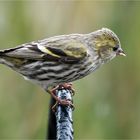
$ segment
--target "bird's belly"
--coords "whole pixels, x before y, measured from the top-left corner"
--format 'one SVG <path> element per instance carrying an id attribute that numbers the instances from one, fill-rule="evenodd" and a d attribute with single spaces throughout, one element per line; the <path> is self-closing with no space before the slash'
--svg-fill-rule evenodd
<path id="1" fill-rule="evenodd" d="M 33 82 L 40 85 L 44 88 L 51 86 L 54 86 L 58 84 L 70 82 L 80 79 L 91 73 L 93 71 L 99 67 L 97 64 L 93 64 L 90 62 L 83 63 L 77 64 L 62 64 L 64 63 L 59 64 L 55 62 L 45 62 L 43 63 L 35 62 L 29 65 L 25 65 L 20 71 L 20 73 L 26 77 Z"/>
<path id="2" fill-rule="evenodd" d="M 88 75 L 94 71 L 100 66 L 98 65 L 94 65 L 96 66 L 90 65 L 92 66 L 88 65 L 90 66 L 85 67 L 87 66 L 84 67 L 83 65 L 83 67 L 79 67 L 79 69 L 77 69 L 74 71 L 72 72 L 74 73 L 70 73 L 69 76 L 63 78 L 66 79 L 67 79 L 68 82 L 71 82 L 82 78 Z"/>

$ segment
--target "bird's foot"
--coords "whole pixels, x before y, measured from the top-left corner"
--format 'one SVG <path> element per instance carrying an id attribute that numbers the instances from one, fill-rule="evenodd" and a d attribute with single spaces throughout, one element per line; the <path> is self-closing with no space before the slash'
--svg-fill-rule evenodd
<path id="1" fill-rule="evenodd" d="M 65 106 L 70 106 L 73 110 L 74 108 L 74 106 L 71 100 L 65 99 L 59 99 L 58 97 L 58 99 L 54 105 L 52 107 L 52 111 L 55 112 L 56 110 L 56 108 L 59 104 Z"/>
<path id="2" fill-rule="evenodd" d="M 74 106 L 71 100 L 69 99 L 60 99 L 60 98 L 56 96 L 56 91 L 62 89 L 66 89 L 71 90 L 72 97 L 74 94 L 74 89 L 72 87 L 72 83 L 64 83 L 66 84 L 61 84 L 55 87 L 48 91 L 56 101 L 57 102 L 53 105 L 52 110 L 55 111 L 58 104 L 66 106 L 71 106 L 74 110 Z"/>
<path id="3" fill-rule="evenodd" d="M 72 83 L 63 83 L 65 84 L 60 84 L 58 90 L 59 88 L 62 89 L 64 88 L 65 89 L 71 90 L 72 96 L 74 96 L 75 92 L 75 91 L 72 87 Z"/>

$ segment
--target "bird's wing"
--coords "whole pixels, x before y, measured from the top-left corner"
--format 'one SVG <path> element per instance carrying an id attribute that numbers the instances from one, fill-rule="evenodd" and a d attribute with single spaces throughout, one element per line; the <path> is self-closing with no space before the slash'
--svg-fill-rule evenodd
<path id="1" fill-rule="evenodd" d="M 87 50 L 85 45 L 79 41 L 75 40 L 69 40 L 63 41 L 57 40 L 59 41 L 53 41 L 41 43 L 39 42 L 35 42 L 24 44 L 15 48 L 5 50 L 2 52 L 0 52 L 0 54 L 4 54 L 6 56 L 16 58 L 18 59 L 19 58 L 35 60 L 44 60 L 44 58 L 47 62 L 47 60 L 51 61 L 59 61 L 67 63 L 72 63 L 83 60 L 87 55 Z"/>

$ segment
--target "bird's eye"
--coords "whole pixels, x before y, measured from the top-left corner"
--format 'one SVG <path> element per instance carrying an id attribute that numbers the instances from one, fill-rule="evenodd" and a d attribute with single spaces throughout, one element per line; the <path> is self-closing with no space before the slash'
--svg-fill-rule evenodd
<path id="1" fill-rule="evenodd" d="M 117 44 L 113 49 L 113 51 L 117 51 L 117 50 L 119 47 Z"/>

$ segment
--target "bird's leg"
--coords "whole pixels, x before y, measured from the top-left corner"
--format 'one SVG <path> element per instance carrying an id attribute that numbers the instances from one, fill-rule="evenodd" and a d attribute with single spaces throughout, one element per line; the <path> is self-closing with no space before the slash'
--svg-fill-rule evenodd
<path id="1" fill-rule="evenodd" d="M 64 83 L 66 84 L 61 84 L 55 87 L 50 90 L 47 91 L 51 94 L 51 95 L 56 101 L 55 105 L 53 105 L 52 110 L 55 111 L 56 106 L 59 104 L 66 106 L 72 106 L 74 109 L 74 105 L 73 105 L 71 100 L 67 99 L 61 99 L 56 96 L 56 90 L 62 89 L 66 89 L 71 90 L 72 96 L 74 95 L 74 89 L 72 87 L 72 83 Z"/>

